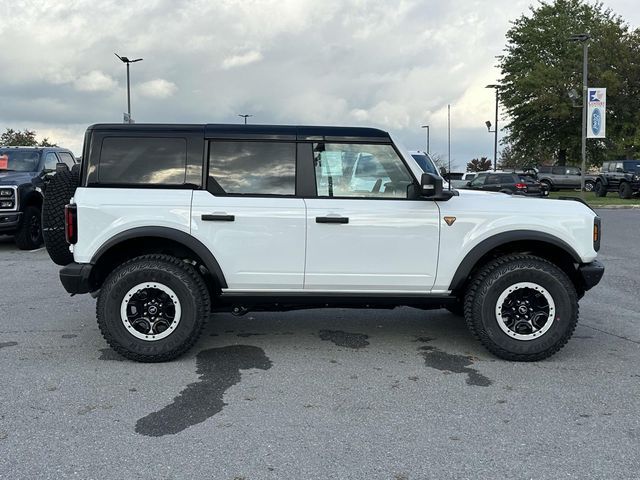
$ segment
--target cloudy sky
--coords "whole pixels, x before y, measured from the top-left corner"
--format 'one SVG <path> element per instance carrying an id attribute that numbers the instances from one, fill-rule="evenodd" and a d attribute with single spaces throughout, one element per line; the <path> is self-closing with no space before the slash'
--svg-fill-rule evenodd
<path id="1" fill-rule="evenodd" d="M 423 124 L 431 125 L 431 151 L 446 154 L 446 104 L 452 104 L 452 159 L 459 167 L 475 156 L 493 156 L 492 136 L 487 133 L 484 120 L 493 119 L 494 93 L 484 87 L 498 78 L 495 56 L 501 54 L 509 22 L 527 10 L 531 0 L 155 0 L 118 2 L 106 0 L 0 0 L 0 130 L 30 128 L 81 155 L 82 134 L 89 123 L 121 122 L 126 106 L 126 69 L 113 53 L 145 60 L 132 66 L 132 114 L 137 122 L 181 122 L 198 123 L 239 122 L 238 113 L 254 114 L 254 123 L 360 125 L 380 127 L 395 133 L 408 148 L 425 148 Z M 640 26 L 640 13 L 635 0 L 609 0 L 604 2 L 634 26 Z"/>

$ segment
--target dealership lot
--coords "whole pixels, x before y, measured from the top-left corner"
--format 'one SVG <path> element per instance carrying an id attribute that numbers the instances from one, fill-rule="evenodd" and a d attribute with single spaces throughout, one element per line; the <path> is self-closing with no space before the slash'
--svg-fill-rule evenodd
<path id="1" fill-rule="evenodd" d="M 607 268 L 603 281 L 581 303 L 581 320 L 572 341 L 548 361 L 526 364 L 500 361 L 488 354 L 468 333 L 462 321 L 443 310 L 427 312 L 406 308 L 391 310 L 311 310 L 283 313 L 251 313 L 239 319 L 228 314 L 214 315 L 197 346 L 184 358 L 165 364 L 138 364 L 123 359 L 106 347 L 95 322 L 95 302 L 91 297 L 69 298 L 58 281 L 56 268 L 44 251 L 20 252 L 7 237 L 0 240 L 0 264 L 5 274 L 0 299 L 0 478 L 213 478 L 218 479 L 317 478 L 636 478 L 640 469 L 640 298 L 640 250 L 637 246 L 640 217 L 639 210 L 601 210 L 604 236 L 600 258 Z"/>

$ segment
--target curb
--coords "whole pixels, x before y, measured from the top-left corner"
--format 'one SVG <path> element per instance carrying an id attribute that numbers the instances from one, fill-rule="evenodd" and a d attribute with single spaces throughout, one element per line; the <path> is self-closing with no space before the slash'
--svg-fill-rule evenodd
<path id="1" fill-rule="evenodd" d="M 640 205 L 599 205 L 592 204 L 590 205 L 592 208 L 605 209 L 640 209 Z"/>

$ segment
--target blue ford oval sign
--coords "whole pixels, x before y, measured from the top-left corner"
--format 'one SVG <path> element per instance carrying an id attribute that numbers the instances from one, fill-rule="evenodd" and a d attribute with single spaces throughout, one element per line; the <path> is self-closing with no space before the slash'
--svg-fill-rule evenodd
<path id="1" fill-rule="evenodd" d="M 594 108 L 592 112 L 591 124 L 591 128 L 594 135 L 599 135 L 601 130 L 602 124 L 602 114 L 600 108 Z"/>

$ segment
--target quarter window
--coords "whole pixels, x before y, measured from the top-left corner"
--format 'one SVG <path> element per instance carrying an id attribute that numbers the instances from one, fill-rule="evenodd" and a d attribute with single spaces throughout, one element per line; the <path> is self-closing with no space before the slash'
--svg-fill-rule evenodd
<path id="1" fill-rule="evenodd" d="M 374 198 L 407 198 L 408 186 L 414 182 L 402 160 L 390 145 L 345 144 L 315 143 L 313 147 L 317 192 L 318 197 L 351 197 Z"/>
<path id="2" fill-rule="evenodd" d="M 58 156 L 59 156 L 61 161 L 64 163 L 71 169 L 75 163 L 73 156 L 70 153 L 66 152 L 58 152 Z"/>
<path id="3" fill-rule="evenodd" d="M 98 182 L 106 184 L 181 185 L 185 184 L 186 166 L 186 140 L 182 138 L 161 138 L 121 137 L 108 137 L 103 140 L 99 165 Z"/>
<path id="4" fill-rule="evenodd" d="M 295 195 L 295 173 L 296 151 L 295 143 L 279 142 L 222 142 L 213 141 L 210 148 L 209 177 L 209 190 L 216 194 L 245 195 Z"/>

